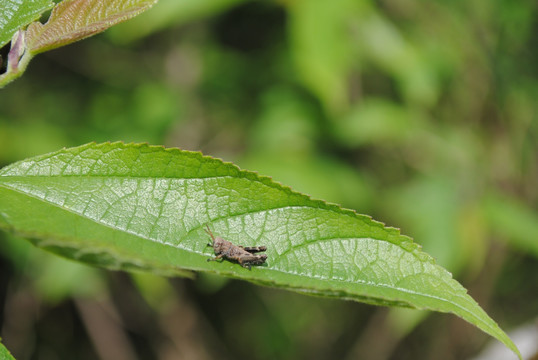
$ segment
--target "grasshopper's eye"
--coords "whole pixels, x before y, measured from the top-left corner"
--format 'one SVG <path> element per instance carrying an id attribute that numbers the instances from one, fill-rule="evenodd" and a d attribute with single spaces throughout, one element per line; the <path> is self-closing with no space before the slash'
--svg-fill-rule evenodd
<path id="1" fill-rule="evenodd" d="M 216 237 L 214 243 L 214 248 L 217 249 L 222 249 L 223 245 L 223 239 L 219 237 Z"/>

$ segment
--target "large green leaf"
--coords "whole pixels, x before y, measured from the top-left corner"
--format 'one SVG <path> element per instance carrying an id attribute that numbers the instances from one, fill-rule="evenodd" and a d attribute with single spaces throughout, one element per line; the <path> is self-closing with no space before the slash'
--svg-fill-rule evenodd
<path id="1" fill-rule="evenodd" d="M 372 304 L 401 306 L 454 313 L 498 339 L 519 355 L 518 350 L 507 336 L 452 277 L 450 273 L 439 266 L 409 238 L 401 235 L 397 229 L 386 227 L 367 216 L 310 198 L 254 173 L 241 170 L 234 165 L 198 153 L 145 145 L 105 144 L 88 144 L 19 162 L 0 170 L 0 226 L 29 238 L 37 245 L 71 258 L 115 269 L 139 269 L 168 274 L 188 270 L 209 272 L 311 294 L 355 300 Z M 209 223 L 215 234 L 240 245 L 267 245 L 267 263 L 249 270 L 230 262 L 206 262 L 213 254 L 203 227 Z"/>
<path id="2" fill-rule="evenodd" d="M 16 31 L 26 26 L 31 22 L 38 18 L 43 12 L 51 8 L 55 4 L 50 0 L 28 0 L 22 1 L 18 0 L 2 0 L 0 3 L 0 48 L 9 42 Z"/>

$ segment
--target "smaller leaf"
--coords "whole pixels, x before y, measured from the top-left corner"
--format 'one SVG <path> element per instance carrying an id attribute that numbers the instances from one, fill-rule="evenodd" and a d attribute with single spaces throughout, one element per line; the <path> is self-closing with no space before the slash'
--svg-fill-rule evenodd
<path id="1" fill-rule="evenodd" d="M 0 2 L 0 47 L 1 47 L 8 43 L 17 30 L 27 26 L 30 23 L 35 20 L 45 11 L 53 7 L 54 3 L 49 0 L 27 0 L 23 1 L 17 0 L 4 0 Z"/>
<path id="2" fill-rule="evenodd" d="M 27 46 L 30 52 L 34 54 L 57 48 L 93 35 L 103 31 L 116 24 L 127 20 L 150 8 L 158 0 L 115 0 L 111 1 L 101 0 L 65 0 L 58 4 L 54 9 L 48 22 L 44 24 L 37 22 L 32 23 L 28 28 L 27 33 Z"/>

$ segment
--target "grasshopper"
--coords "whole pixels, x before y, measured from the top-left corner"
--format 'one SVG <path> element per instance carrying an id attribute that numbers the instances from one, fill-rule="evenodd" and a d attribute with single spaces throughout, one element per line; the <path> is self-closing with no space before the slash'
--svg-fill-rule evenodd
<path id="1" fill-rule="evenodd" d="M 208 225 L 206 225 L 206 233 L 211 237 L 212 243 L 208 243 L 207 246 L 213 247 L 216 257 L 207 260 L 208 262 L 225 258 L 226 259 L 238 262 L 241 266 L 250 270 L 252 265 L 260 265 L 266 262 L 267 256 L 266 254 L 257 255 L 256 252 L 263 252 L 267 249 L 265 246 L 251 247 L 246 247 L 235 245 L 229 241 L 223 239 L 223 238 L 214 236 Z"/>

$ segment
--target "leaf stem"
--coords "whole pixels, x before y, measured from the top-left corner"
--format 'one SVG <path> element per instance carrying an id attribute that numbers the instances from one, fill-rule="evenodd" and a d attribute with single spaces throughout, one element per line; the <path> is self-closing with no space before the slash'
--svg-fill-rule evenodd
<path id="1" fill-rule="evenodd" d="M 6 72 L 0 76 L 0 88 L 2 88 L 9 83 L 22 75 L 26 69 L 31 59 L 33 58 L 33 54 L 27 49 L 25 39 L 25 30 L 19 30 L 14 35 L 11 42 L 11 48 L 8 54 L 8 60 Z"/>

